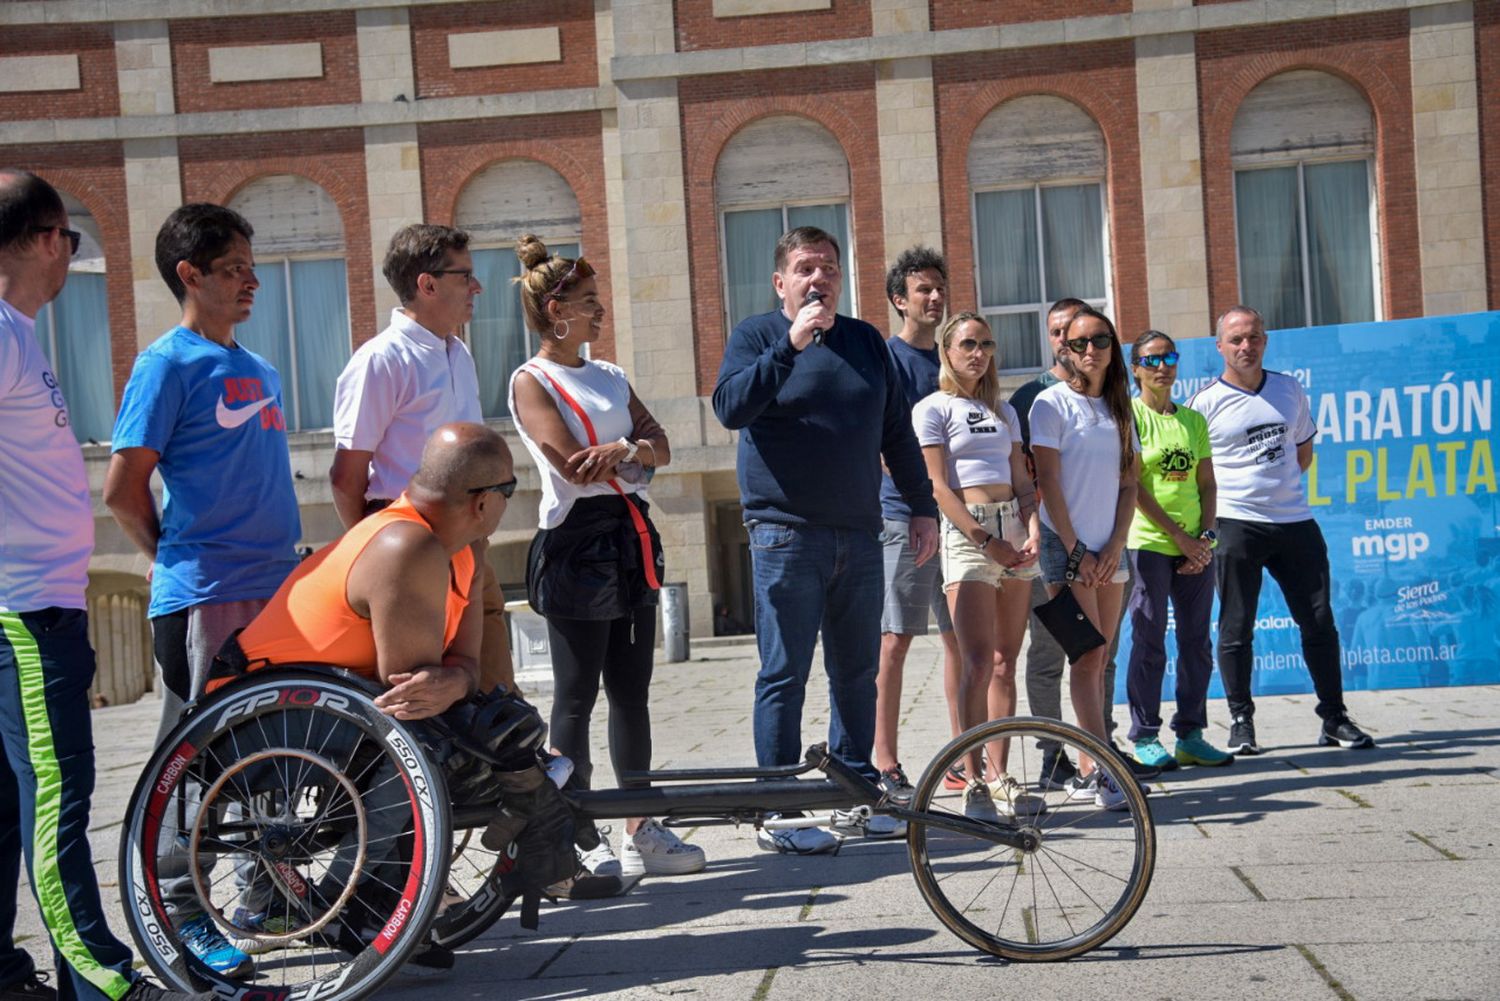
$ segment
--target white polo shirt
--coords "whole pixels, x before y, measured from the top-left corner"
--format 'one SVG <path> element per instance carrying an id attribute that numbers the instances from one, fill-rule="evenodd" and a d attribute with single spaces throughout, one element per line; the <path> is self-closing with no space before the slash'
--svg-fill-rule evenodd
<path id="1" fill-rule="evenodd" d="M 1298 446 L 1316 437 L 1307 394 L 1293 376 L 1266 370 L 1260 390 L 1251 393 L 1217 378 L 1187 401 L 1187 406 L 1200 412 L 1207 420 L 1217 489 L 1217 516 L 1267 523 L 1285 524 L 1312 519 L 1296 454 Z"/>
<path id="2" fill-rule="evenodd" d="M 94 520 L 82 452 L 72 431 L 66 403 L 35 335 L 35 321 L 0 299 L 0 612 L 27 612 L 53 607 L 84 610 L 88 563 L 94 542 Z"/>
<path id="3" fill-rule="evenodd" d="M 458 337 L 439 337 L 398 309 L 393 310 L 391 325 L 356 351 L 338 378 L 334 404 L 334 438 L 338 448 L 372 451 L 366 498 L 395 499 L 406 487 L 419 465 L 422 449 L 432 432 L 446 423 L 483 421 L 476 367 L 467 345 Z"/>

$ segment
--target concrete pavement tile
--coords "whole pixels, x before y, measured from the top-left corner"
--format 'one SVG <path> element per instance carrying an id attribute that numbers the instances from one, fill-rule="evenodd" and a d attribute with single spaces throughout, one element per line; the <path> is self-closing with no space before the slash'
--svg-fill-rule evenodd
<path id="1" fill-rule="evenodd" d="M 1479 886 L 1500 887 L 1500 861 L 1455 862 L 1443 859 L 1434 853 L 1428 861 L 1377 862 L 1339 865 L 1244 865 L 1241 870 L 1263 896 L 1269 900 L 1356 899 L 1365 902 L 1394 899 L 1404 901 L 1424 899 L 1455 900 L 1472 895 Z M 1500 915 L 1500 903 L 1495 912 Z"/>
<path id="2" fill-rule="evenodd" d="M 1387 945 L 1324 944 L 1316 946 L 1315 953 L 1331 975 L 1358 1001 L 1413 998 L 1486 1000 L 1500 997 L 1500 963 L 1496 960 L 1497 942 L 1493 938 L 1483 941 L 1457 941 L 1425 944 L 1419 950 L 1403 950 L 1400 963 L 1391 963 Z"/>

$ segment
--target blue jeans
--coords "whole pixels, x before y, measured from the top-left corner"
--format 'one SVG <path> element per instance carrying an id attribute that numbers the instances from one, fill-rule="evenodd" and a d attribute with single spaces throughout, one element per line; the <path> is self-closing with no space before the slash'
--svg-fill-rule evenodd
<path id="1" fill-rule="evenodd" d="M 874 738 L 880 619 L 884 587 L 881 546 L 876 532 L 845 528 L 753 522 L 748 525 L 752 558 L 757 642 L 762 666 L 756 682 L 753 730 L 759 766 L 796 764 L 802 757 L 801 718 L 815 644 L 821 629 L 831 708 L 828 746 L 839 760 L 875 781 L 879 775 L 870 760 Z"/>

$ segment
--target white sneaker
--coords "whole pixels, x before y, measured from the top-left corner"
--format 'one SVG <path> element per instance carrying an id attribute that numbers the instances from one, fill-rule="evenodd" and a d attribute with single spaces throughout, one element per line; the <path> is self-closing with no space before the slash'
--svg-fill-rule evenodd
<path id="1" fill-rule="evenodd" d="M 706 855 L 701 847 L 685 843 L 672 832 L 653 819 L 646 819 L 634 834 L 625 833 L 622 839 L 620 859 L 621 871 L 626 876 L 647 874 L 654 875 L 675 875 L 699 872 L 706 867 Z"/>
<path id="2" fill-rule="evenodd" d="M 1129 804 L 1122 790 L 1106 775 L 1101 775 L 1097 781 L 1094 801 L 1096 806 L 1110 811 L 1124 811 L 1129 809 Z"/>
<path id="3" fill-rule="evenodd" d="M 999 817 L 994 800 L 986 784 L 978 780 L 971 780 L 963 795 L 963 813 L 966 818 L 994 823 L 999 821 Z"/>
<path id="4" fill-rule="evenodd" d="M 1045 799 L 1029 792 L 1009 773 L 1001 773 L 998 778 L 988 785 L 998 814 L 1005 817 L 1026 816 L 1035 816 L 1045 812 L 1046 808 Z"/>
<path id="5" fill-rule="evenodd" d="M 841 844 L 841 839 L 827 829 L 816 827 L 770 830 L 762 828 L 756 830 L 757 846 L 766 851 L 792 855 L 809 855 L 836 853 Z"/>
<path id="6" fill-rule="evenodd" d="M 907 826 L 905 822 L 891 816 L 880 814 L 871 814 L 867 820 L 860 820 L 854 811 L 835 810 L 832 831 L 838 837 L 863 837 L 873 839 L 891 839 L 906 836 Z"/>
<path id="7" fill-rule="evenodd" d="M 587 851 L 576 849 L 580 865 L 590 873 L 599 876 L 622 875 L 622 864 L 614 853 L 610 844 L 611 827 L 603 826 L 598 829 L 600 839 L 598 844 L 594 849 Z"/>

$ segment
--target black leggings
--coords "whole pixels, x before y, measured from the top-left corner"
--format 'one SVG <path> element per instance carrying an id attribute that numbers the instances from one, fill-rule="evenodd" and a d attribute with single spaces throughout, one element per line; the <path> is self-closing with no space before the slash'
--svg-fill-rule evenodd
<path id="1" fill-rule="evenodd" d="M 627 771 L 648 771 L 653 757 L 648 693 L 652 675 L 657 607 L 646 605 L 618 619 L 602 621 L 547 617 L 555 688 L 551 718 L 551 745 L 574 761 L 575 773 L 587 788 L 591 779 L 589 724 L 602 679 L 610 707 L 608 733 L 610 759 L 617 776 Z"/>

